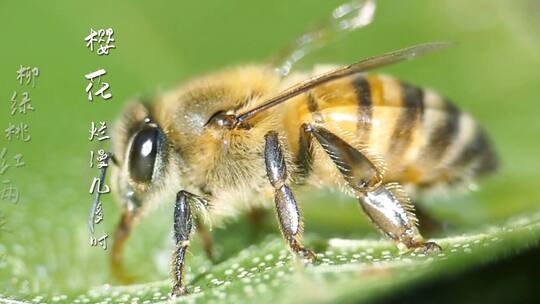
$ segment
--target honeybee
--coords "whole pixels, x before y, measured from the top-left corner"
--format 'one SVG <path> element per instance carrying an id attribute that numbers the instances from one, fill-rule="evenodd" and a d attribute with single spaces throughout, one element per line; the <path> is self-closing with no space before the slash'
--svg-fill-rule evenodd
<path id="1" fill-rule="evenodd" d="M 308 261 L 315 261 L 316 255 L 302 243 L 303 222 L 299 206 L 292 191 L 301 187 L 327 187 L 340 189 L 356 198 L 365 213 L 375 226 L 402 249 L 436 252 L 442 249 L 436 243 L 425 240 L 419 231 L 415 208 L 403 187 L 424 189 L 439 185 L 467 182 L 497 169 L 497 158 L 485 133 L 469 114 L 460 111 L 453 104 L 430 89 L 421 89 L 388 76 L 365 74 L 371 70 L 445 48 L 446 44 L 438 43 L 423 44 L 368 58 L 344 67 L 326 67 L 308 72 L 291 72 L 292 65 L 301 57 L 327 40 L 329 36 L 369 24 L 375 8 L 373 1 L 361 1 L 339 7 L 324 25 L 305 35 L 288 48 L 281 65 L 247 65 L 230 68 L 192 80 L 176 89 L 157 96 L 150 102 L 137 101 L 128 105 L 113 134 L 113 159 L 112 186 L 124 211 L 115 233 L 111 259 L 113 271 L 120 274 L 122 249 L 133 226 L 156 204 L 174 201 L 173 225 L 175 245 L 171 266 L 172 294 L 176 296 L 186 293 L 185 270 L 186 253 L 196 225 L 201 232 L 211 222 L 219 222 L 255 205 L 269 203 L 268 196 L 273 196 L 279 226 L 285 240 L 292 252 Z"/>

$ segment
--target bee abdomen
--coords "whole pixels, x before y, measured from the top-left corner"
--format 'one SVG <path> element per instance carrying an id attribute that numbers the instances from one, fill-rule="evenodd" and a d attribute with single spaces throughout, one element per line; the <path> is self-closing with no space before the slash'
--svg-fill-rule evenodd
<path id="1" fill-rule="evenodd" d="M 314 89 L 309 98 L 307 107 L 312 117 L 332 129 L 332 125 L 358 135 L 356 140 L 384 158 L 387 166 L 387 178 L 391 180 L 422 185 L 429 185 L 442 182 L 452 182 L 491 172 L 497 167 L 497 158 L 485 133 L 470 115 L 459 110 L 455 105 L 432 90 L 419 88 L 387 76 L 373 75 L 355 75 L 348 79 Z"/>
<path id="2" fill-rule="evenodd" d="M 490 141 L 485 132 L 469 114 L 461 111 L 451 102 L 429 89 L 422 89 L 400 82 L 402 110 L 398 116 L 385 154 L 387 159 L 391 162 L 390 167 L 396 171 L 395 178 L 403 181 L 416 183 L 427 186 L 438 183 L 451 183 L 463 181 L 492 172 L 497 168 L 497 158 L 492 148 Z"/>
<path id="3" fill-rule="evenodd" d="M 463 178 L 485 175 L 494 172 L 498 167 L 498 158 L 493 150 L 492 145 L 485 131 L 477 124 L 475 124 L 472 134 L 465 140 L 459 143 L 458 152 L 454 154 L 448 163 L 448 168 L 452 169 L 455 171 L 464 170 L 463 174 L 464 174 Z"/>
<path id="4" fill-rule="evenodd" d="M 460 111 L 453 103 L 427 88 L 425 92 L 426 108 L 437 109 L 428 111 L 427 115 L 433 115 L 432 120 L 426 117 L 421 127 L 425 129 L 426 144 L 422 149 L 423 151 L 415 161 L 425 167 L 427 180 L 423 181 L 427 186 L 433 183 L 445 182 L 452 183 L 469 180 L 478 176 L 493 172 L 498 167 L 498 162 L 490 141 L 485 132 L 470 114 Z M 435 114 L 438 110 L 439 114 Z"/>

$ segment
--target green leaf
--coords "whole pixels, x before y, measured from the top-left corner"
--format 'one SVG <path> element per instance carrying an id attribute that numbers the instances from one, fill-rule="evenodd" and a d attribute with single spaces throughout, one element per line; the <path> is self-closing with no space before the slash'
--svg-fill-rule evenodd
<path id="1" fill-rule="evenodd" d="M 189 275 L 189 295 L 174 299 L 178 302 L 199 303 L 224 302 L 240 303 L 265 302 L 293 303 L 304 302 L 318 302 L 331 303 L 337 301 L 371 301 L 398 287 L 408 286 L 431 278 L 447 276 L 475 265 L 488 263 L 509 254 L 514 254 L 531 246 L 537 245 L 540 235 L 540 213 L 516 217 L 501 226 L 493 226 L 483 231 L 443 238 L 434 240 L 443 247 L 443 252 L 432 256 L 412 253 L 399 253 L 393 244 L 387 241 L 369 240 L 330 239 L 324 244 L 326 249 L 318 255 L 318 264 L 305 264 L 292 256 L 285 248 L 283 241 L 276 237 L 270 237 L 260 244 L 248 247 L 229 259 L 210 267 L 203 266 Z M 57 303 L 149 303 L 169 301 L 170 284 L 168 280 L 127 286 L 100 285 L 78 293 L 45 294 L 17 297 L 1 295 L 5 301 Z M 13 270 L 17 265 L 12 265 L 8 258 L 7 267 Z M 191 269 L 198 269 L 197 265 L 191 264 Z"/>

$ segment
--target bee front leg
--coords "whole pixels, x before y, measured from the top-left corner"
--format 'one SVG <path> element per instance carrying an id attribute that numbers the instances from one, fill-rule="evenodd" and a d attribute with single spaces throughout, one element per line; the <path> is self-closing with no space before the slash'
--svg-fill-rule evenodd
<path id="1" fill-rule="evenodd" d="M 335 164 L 347 183 L 356 193 L 361 207 L 375 225 L 387 236 L 395 241 L 400 249 L 405 249 L 429 253 L 441 251 L 441 247 L 433 242 L 425 242 L 418 229 L 418 221 L 416 217 L 414 207 L 406 193 L 399 184 L 395 183 L 384 184 L 381 170 L 367 157 L 360 151 L 325 128 L 305 124 L 304 130 L 313 135 Z"/>
<path id="2" fill-rule="evenodd" d="M 174 228 L 175 248 L 172 259 L 171 270 L 171 274 L 173 278 L 173 286 L 171 292 L 173 296 L 179 296 L 187 293 L 185 279 L 185 256 L 192 236 L 193 224 L 193 218 L 190 206 L 190 202 L 197 197 L 195 195 L 185 191 L 180 191 L 177 195 L 175 203 L 174 216 Z"/>
<path id="3" fill-rule="evenodd" d="M 125 208 L 123 212 L 120 220 L 115 231 L 110 259 L 111 270 L 113 275 L 119 282 L 124 283 L 130 283 L 132 279 L 126 272 L 123 266 L 122 259 L 122 255 L 125 244 L 130 235 L 132 229 L 134 225 L 136 216 L 137 214 L 137 210 L 130 210 Z"/>
<path id="4" fill-rule="evenodd" d="M 315 259 L 315 254 L 310 250 L 305 248 L 302 243 L 302 237 L 303 225 L 300 212 L 292 192 L 288 184 L 287 177 L 287 171 L 285 161 L 279 141 L 278 134 L 273 131 L 269 131 L 265 136 L 265 159 L 267 175 L 274 189 L 275 204 L 278 219 L 282 233 L 292 251 L 298 255 L 313 262 Z"/>

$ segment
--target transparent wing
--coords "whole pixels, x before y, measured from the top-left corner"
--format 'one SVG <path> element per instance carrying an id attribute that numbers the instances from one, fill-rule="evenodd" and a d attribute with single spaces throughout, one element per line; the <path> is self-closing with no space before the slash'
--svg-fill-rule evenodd
<path id="1" fill-rule="evenodd" d="M 236 117 L 238 123 L 242 123 L 250 119 L 259 113 L 277 105 L 291 98 L 309 90 L 324 83 L 358 73 L 366 72 L 366 71 L 396 63 L 401 61 L 408 60 L 448 47 L 449 43 L 440 42 L 422 44 L 402 49 L 377 56 L 367 58 L 353 64 L 345 66 L 329 72 L 315 76 L 305 81 L 299 83 L 287 89 L 258 106 Z"/>
<path id="2" fill-rule="evenodd" d="M 300 36 L 274 57 L 270 61 L 271 65 L 276 67 L 277 72 L 283 76 L 289 74 L 295 63 L 296 63 L 313 51 L 341 38 L 351 32 L 369 25 L 372 21 L 375 13 L 376 6 L 374 0 L 353 0 L 340 6 L 333 10 L 332 14 L 320 22 L 316 27 Z"/>

